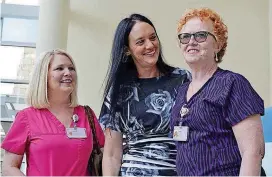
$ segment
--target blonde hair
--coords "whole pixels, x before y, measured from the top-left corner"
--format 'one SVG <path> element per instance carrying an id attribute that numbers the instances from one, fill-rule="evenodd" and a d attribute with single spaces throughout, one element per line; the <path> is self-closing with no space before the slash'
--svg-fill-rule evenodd
<path id="1" fill-rule="evenodd" d="M 211 9 L 207 8 L 200 8 L 198 9 L 191 9 L 187 10 L 181 18 L 178 24 L 177 31 L 178 33 L 188 21 L 193 18 L 196 17 L 200 18 L 202 21 L 205 20 L 211 20 L 213 24 L 214 30 L 215 35 L 221 45 L 221 50 L 217 53 L 218 61 L 215 62 L 219 63 L 222 61 L 222 57 L 223 57 L 226 51 L 228 35 L 228 31 L 227 27 L 224 23 L 221 17 L 216 12 Z"/>
<path id="2" fill-rule="evenodd" d="M 74 61 L 72 58 L 68 53 L 63 50 L 59 49 L 55 49 L 55 50 L 48 51 L 43 53 L 38 57 L 37 62 L 35 65 L 29 85 L 29 88 L 28 88 L 26 101 L 28 105 L 32 106 L 37 109 L 46 108 L 50 107 L 50 104 L 48 100 L 48 99 L 47 76 L 50 62 L 56 54 L 57 55 L 63 55 L 69 58 L 74 66 L 76 72 L 76 70 Z M 70 107 L 76 107 L 78 104 L 77 89 L 78 85 L 77 76 L 76 77 L 76 83 L 75 88 L 72 92 L 70 98 Z"/>

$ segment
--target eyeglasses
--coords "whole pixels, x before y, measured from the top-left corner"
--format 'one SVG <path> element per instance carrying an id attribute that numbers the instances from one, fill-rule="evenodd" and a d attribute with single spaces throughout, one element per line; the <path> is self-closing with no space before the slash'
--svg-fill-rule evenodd
<path id="1" fill-rule="evenodd" d="M 214 41 L 217 41 L 215 35 L 212 34 L 212 33 L 205 31 L 200 31 L 198 32 L 190 34 L 192 33 L 182 33 L 178 35 L 178 37 L 180 41 L 180 43 L 184 44 L 188 44 L 191 39 L 191 36 L 193 36 L 195 41 L 197 41 L 199 43 L 205 42 L 209 34 L 210 35 L 216 40 Z"/>

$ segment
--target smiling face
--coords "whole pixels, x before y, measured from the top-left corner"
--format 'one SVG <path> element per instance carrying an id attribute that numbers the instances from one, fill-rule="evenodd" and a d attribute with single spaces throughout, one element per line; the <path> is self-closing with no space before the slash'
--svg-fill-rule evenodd
<path id="1" fill-rule="evenodd" d="M 76 85 L 76 73 L 75 68 L 73 64 L 70 59 L 66 56 L 65 55 L 55 54 L 53 58 L 51 60 L 49 65 L 48 74 L 48 93 L 64 93 L 71 94 L 74 89 L 75 89 Z"/>
<path id="2" fill-rule="evenodd" d="M 215 55 L 219 50 L 218 44 L 213 36 L 209 34 L 204 42 L 197 42 L 192 35 L 191 38 L 188 44 L 184 44 L 180 43 L 180 48 L 183 55 L 187 63 L 192 64 L 198 62 L 215 62 L 215 58 L 214 60 Z M 179 33 L 180 34 L 184 33 L 188 33 L 193 34 L 200 31 L 205 31 L 214 34 L 213 31 L 213 24 L 211 20 L 207 20 L 201 21 L 202 20 L 196 17 L 189 20 L 183 27 Z"/>
<path id="3" fill-rule="evenodd" d="M 144 68 L 148 68 L 156 66 L 156 62 L 157 63 L 160 50 L 159 45 L 159 41 L 157 37 L 156 33 L 153 27 L 147 23 L 137 21 L 139 22 L 136 22 L 131 31 L 129 35 L 129 40 L 128 53 L 131 55 L 138 70 Z"/>

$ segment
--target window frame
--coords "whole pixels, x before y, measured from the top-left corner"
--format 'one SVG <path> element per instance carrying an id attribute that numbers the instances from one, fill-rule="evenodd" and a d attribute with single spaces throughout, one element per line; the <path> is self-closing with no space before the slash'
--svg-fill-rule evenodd
<path id="1" fill-rule="evenodd" d="M 34 48 L 36 47 L 36 43 L 30 43 L 11 41 L 2 41 L 3 25 L 3 20 L 4 22 L 5 18 L 9 18 L 26 19 L 39 20 L 39 6 L 18 5 L 16 4 L 5 4 L 5 1 L 3 1 L 1 5 L 1 28 L 0 41 L 0 45 L 5 46 L 25 47 L 30 47 Z"/>

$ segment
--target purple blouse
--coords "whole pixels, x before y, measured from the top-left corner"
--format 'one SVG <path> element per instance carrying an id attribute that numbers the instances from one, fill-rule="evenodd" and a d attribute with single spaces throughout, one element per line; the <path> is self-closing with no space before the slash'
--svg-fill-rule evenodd
<path id="1" fill-rule="evenodd" d="M 200 90 L 187 101 L 186 96 L 189 84 L 189 82 L 182 85 L 179 89 L 175 104 L 172 111 L 171 122 L 171 129 L 182 121 L 182 125 L 189 127 L 188 141 L 184 142 L 177 141 L 177 161 L 176 163 L 178 176 L 200 176 L 204 175 L 207 176 L 214 175 L 235 176 L 239 175 L 241 160 L 238 145 L 231 127 L 250 116 L 256 114 L 264 115 L 264 104 L 261 98 L 252 87 L 246 78 L 239 74 L 218 68 L 211 78 L 206 82 Z M 189 113 L 181 120 L 180 113 L 181 108 L 184 104 L 189 109 Z"/>

